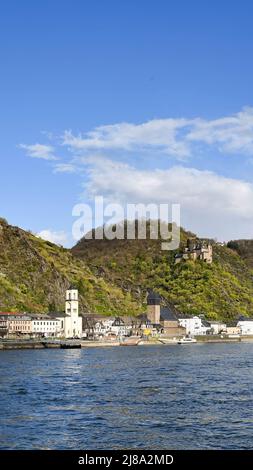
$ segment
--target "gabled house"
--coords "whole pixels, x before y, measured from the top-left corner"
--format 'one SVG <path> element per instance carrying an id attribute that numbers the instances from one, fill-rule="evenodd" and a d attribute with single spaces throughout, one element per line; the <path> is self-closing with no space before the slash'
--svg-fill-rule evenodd
<path id="1" fill-rule="evenodd" d="M 186 329 L 186 334 L 194 336 L 195 335 L 205 335 L 210 332 L 211 332 L 211 327 L 210 323 L 203 319 L 198 316 L 190 317 L 192 316 L 186 316 L 180 317 L 179 315 L 179 324 Z"/>
<path id="2" fill-rule="evenodd" d="M 242 335 L 253 335 L 253 318 L 241 317 L 237 323 L 237 328 L 239 328 Z"/>
<path id="3" fill-rule="evenodd" d="M 176 336 L 181 336 L 186 334 L 186 330 L 179 322 L 178 315 L 175 309 L 171 307 L 164 307 L 166 308 L 161 308 L 160 319 L 160 323 L 162 327 L 162 333 L 166 335 L 167 336 L 175 337 Z"/>

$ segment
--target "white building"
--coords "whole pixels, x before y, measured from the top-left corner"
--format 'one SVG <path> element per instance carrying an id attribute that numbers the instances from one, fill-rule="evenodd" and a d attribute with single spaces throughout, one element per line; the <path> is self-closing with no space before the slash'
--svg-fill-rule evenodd
<path id="1" fill-rule="evenodd" d="M 40 315 L 42 316 L 36 316 L 36 318 L 31 319 L 31 332 L 32 334 L 41 335 L 47 337 L 56 337 L 61 335 L 61 321 L 56 319 L 53 319 L 45 315 Z"/>
<path id="2" fill-rule="evenodd" d="M 129 336 L 131 332 L 132 328 L 132 326 L 130 325 L 126 325 L 123 319 L 122 319 L 118 317 L 117 318 L 111 317 L 113 318 L 108 318 L 104 320 L 98 321 L 94 326 L 94 335 L 97 336 L 107 336 L 111 334 L 113 334 L 116 336 L 120 337 L 125 336 Z"/>
<path id="3" fill-rule="evenodd" d="M 179 317 L 178 322 L 180 326 L 185 328 L 186 330 L 186 334 L 191 335 L 206 335 L 209 330 L 211 329 L 209 324 L 201 319 L 200 317 L 196 316 L 192 317 L 186 318 L 180 318 Z"/>
<path id="4" fill-rule="evenodd" d="M 241 320 L 237 323 L 237 327 L 239 327 L 242 335 L 253 335 L 253 320 L 251 319 L 247 319 L 249 320 Z"/>
<path id="5" fill-rule="evenodd" d="M 78 291 L 75 287 L 71 286 L 66 292 L 65 307 L 65 314 L 58 314 L 50 315 L 51 318 L 54 318 L 60 322 L 60 327 L 62 336 L 66 338 L 82 338 L 82 318 L 79 313 Z"/>
<path id="6" fill-rule="evenodd" d="M 225 325 L 227 324 L 216 321 L 210 321 L 210 326 L 213 334 L 217 335 L 221 333 L 222 331 L 226 331 L 227 326 Z"/>
<path id="7" fill-rule="evenodd" d="M 123 319 L 119 318 L 116 318 L 111 327 L 110 332 L 115 334 L 116 336 L 120 337 L 125 336 L 129 336 L 132 329 L 132 326 L 130 325 L 126 325 Z"/>
<path id="8" fill-rule="evenodd" d="M 78 290 L 71 286 L 66 292 L 65 309 L 65 313 L 51 313 L 42 315 L 32 314 L 27 315 L 23 314 L 14 314 L 10 313 L 3 315 L 2 313 L 0 320 L 0 332 L 7 330 L 5 334 L 9 333 L 14 334 L 20 334 L 44 336 L 50 337 L 81 338 L 82 336 L 82 317 L 79 316 L 78 295 Z"/>
<path id="9" fill-rule="evenodd" d="M 103 321 L 99 321 L 95 323 L 93 331 L 95 336 L 104 336 L 109 330 L 107 326 L 105 325 Z"/>

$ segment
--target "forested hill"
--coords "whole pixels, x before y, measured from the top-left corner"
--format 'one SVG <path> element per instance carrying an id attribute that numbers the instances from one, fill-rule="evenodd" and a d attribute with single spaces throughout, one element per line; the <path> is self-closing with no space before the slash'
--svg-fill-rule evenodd
<path id="1" fill-rule="evenodd" d="M 237 252 L 246 263 L 249 267 L 253 268 L 253 240 L 249 239 L 243 239 L 239 240 L 236 240 L 228 242 L 227 246 Z"/>
<path id="2" fill-rule="evenodd" d="M 8 224 L 4 219 L 0 219 L 0 311 L 21 311 L 45 313 L 49 311 L 60 311 L 64 309 L 65 291 L 70 284 L 74 284 L 79 288 L 80 311 L 85 312 L 109 314 L 124 314 L 128 312 L 135 314 L 140 311 L 142 305 L 133 301 L 131 296 L 112 283 L 92 273 L 85 261 L 75 259 L 70 251 L 54 244 L 43 240 L 26 231 Z"/>
<path id="3" fill-rule="evenodd" d="M 161 240 L 81 240 L 71 251 L 41 239 L 26 231 L 8 224 L 4 219 L 0 219 L 0 311 L 12 311 L 45 312 L 64 309 L 65 290 L 71 282 L 77 285 L 80 295 L 80 311 L 85 312 L 119 315 L 132 315 L 145 311 L 147 289 L 152 288 L 159 292 L 163 298 L 163 304 L 171 303 L 184 313 L 195 314 L 205 314 L 207 318 L 224 319 L 233 319 L 240 315 L 253 316 L 253 273 L 249 264 L 241 258 L 245 256 L 240 251 L 213 243 L 213 264 L 208 265 L 200 261 L 183 261 L 175 266 L 174 260 L 175 252 L 161 251 Z M 182 248 L 191 234 L 181 230 Z"/>
<path id="4" fill-rule="evenodd" d="M 114 283 L 122 289 L 128 292 L 137 299 L 142 298 L 147 288 L 151 287 L 161 294 L 165 302 L 169 302 L 185 313 L 193 315 L 203 313 L 209 318 L 218 319 L 234 319 L 241 315 L 253 316 L 253 272 L 236 251 L 229 248 L 213 242 L 213 262 L 210 266 L 200 261 L 195 262 L 191 261 L 182 262 L 176 266 L 174 260 L 175 252 L 162 251 L 160 240 L 93 240 L 82 239 L 71 251 L 79 259 L 85 260 L 94 274 Z M 187 238 L 194 235 L 181 229 L 181 248 L 185 246 Z"/>

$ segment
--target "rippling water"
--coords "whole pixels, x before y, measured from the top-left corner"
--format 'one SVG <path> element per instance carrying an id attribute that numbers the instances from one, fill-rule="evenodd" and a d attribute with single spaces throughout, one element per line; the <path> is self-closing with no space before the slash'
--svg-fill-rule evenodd
<path id="1" fill-rule="evenodd" d="M 6 449 L 153 449 L 249 449 L 253 447 L 253 344 L 237 344 L 171 346 L 154 346 L 72 350 L 0 351 L 0 449 Z"/>

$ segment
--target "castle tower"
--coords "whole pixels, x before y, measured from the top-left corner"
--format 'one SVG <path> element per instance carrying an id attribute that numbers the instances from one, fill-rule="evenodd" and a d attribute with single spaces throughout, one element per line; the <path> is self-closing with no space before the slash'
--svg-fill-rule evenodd
<path id="1" fill-rule="evenodd" d="M 213 252 L 211 243 L 208 243 L 207 249 L 206 260 L 207 263 L 211 264 L 213 259 Z"/>
<path id="2" fill-rule="evenodd" d="M 65 314 L 73 318 L 78 317 L 78 291 L 74 286 L 70 286 L 68 290 L 66 291 L 65 310 Z"/>
<path id="3" fill-rule="evenodd" d="M 159 295 L 159 294 L 150 291 L 147 298 L 147 316 L 148 318 L 152 324 L 159 324 L 160 322 L 160 303 L 161 299 Z"/>

